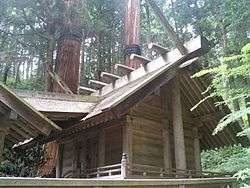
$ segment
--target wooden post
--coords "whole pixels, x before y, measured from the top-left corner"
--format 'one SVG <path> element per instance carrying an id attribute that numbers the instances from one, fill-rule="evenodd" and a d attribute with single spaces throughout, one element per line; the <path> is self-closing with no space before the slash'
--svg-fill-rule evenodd
<path id="1" fill-rule="evenodd" d="M 182 111 L 181 96 L 180 89 L 179 76 L 177 75 L 172 81 L 172 115 L 173 125 L 174 139 L 175 153 L 175 157 L 176 169 L 185 170 L 186 170 L 186 157 L 185 148 L 184 135 L 184 131 L 182 117 Z"/>
<path id="2" fill-rule="evenodd" d="M 2 127 L 0 127 L 0 163 L 3 159 L 3 155 L 4 147 L 5 138 L 8 133 L 8 128 Z"/>
<path id="3" fill-rule="evenodd" d="M 98 163 L 99 167 L 105 166 L 105 148 L 106 150 L 105 146 L 106 148 L 105 141 L 105 131 L 103 128 L 99 133 L 99 148 L 98 146 L 99 152 L 99 158 Z"/>
<path id="4" fill-rule="evenodd" d="M 132 150 L 133 133 L 131 129 L 128 124 L 130 123 L 128 122 L 126 122 L 128 123 L 123 126 L 123 153 L 125 153 L 128 161 L 130 163 L 132 163 L 132 159 L 133 155 Z"/>
<path id="5" fill-rule="evenodd" d="M 132 53 L 136 54 L 141 55 L 141 49 L 139 45 L 140 43 L 140 37 L 139 33 L 140 27 L 140 6 L 141 0 L 126 0 L 125 17 L 125 32 L 124 30 L 125 38 L 125 48 L 124 53 L 125 61 L 125 65 L 135 68 L 139 67 L 140 63 L 139 61 L 134 60 L 130 60 L 130 58 L 129 58 Z"/>
<path id="6" fill-rule="evenodd" d="M 59 143 L 58 150 L 58 154 L 56 166 L 56 178 L 61 178 L 62 176 L 62 167 L 63 153 L 63 144 Z"/>
<path id="7" fill-rule="evenodd" d="M 194 136 L 193 145 L 194 149 L 194 153 L 195 165 L 195 169 L 199 171 L 201 171 L 202 170 L 201 165 L 201 155 L 200 146 L 199 135 L 198 128 L 196 127 L 193 128 Z"/>
<path id="8" fill-rule="evenodd" d="M 171 163 L 171 155 L 170 140 L 170 135 L 168 130 L 164 129 L 162 133 L 163 135 L 163 153 L 164 157 L 163 155 L 164 161 L 164 168 L 166 172 L 169 172 L 172 166 Z"/>
<path id="9" fill-rule="evenodd" d="M 121 163 L 121 174 L 122 178 L 124 178 L 125 179 L 128 175 L 128 159 L 126 154 L 124 153 L 123 152 Z"/>

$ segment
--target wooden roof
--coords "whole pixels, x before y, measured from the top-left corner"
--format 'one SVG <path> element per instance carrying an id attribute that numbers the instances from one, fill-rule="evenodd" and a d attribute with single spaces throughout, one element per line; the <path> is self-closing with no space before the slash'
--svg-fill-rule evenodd
<path id="1" fill-rule="evenodd" d="M 73 118 L 77 118 L 80 119 L 87 115 L 96 104 L 99 100 L 100 102 L 101 97 L 94 96 L 72 95 L 60 93 L 39 92 L 35 91 L 27 91 L 15 90 L 14 92 L 37 110 L 41 112 L 45 115 L 50 119 L 54 121 L 63 121 L 68 120 Z"/>
<path id="2" fill-rule="evenodd" d="M 8 89 L 7 87 L 0 83 L 0 112 L 1 126 L 5 128 L 9 129 L 8 134 L 6 138 L 6 142 L 10 144 L 16 144 L 22 141 L 29 139 L 34 138 L 40 135 L 47 136 L 54 130 L 61 131 L 61 128 L 54 123 L 42 114 L 36 110 L 13 92 Z"/>
<path id="3" fill-rule="evenodd" d="M 35 141 L 47 142 L 57 138 L 61 138 L 84 131 L 86 129 L 110 120 L 118 119 L 128 112 L 130 108 L 143 99 L 151 94 L 172 79 L 178 71 L 183 71 L 181 82 L 181 87 L 183 103 L 186 109 L 190 109 L 205 97 L 201 93 L 209 86 L 209 79 L 200 78 L 196 79 L 190 79 L 190 72 L 184 69 L 184 68 L 192 63 L 198 57 L 207 52 L 209 48 L 207 39 L 201 37 L 197 37 L 184 45 L 188 52 L 186 55 L 182 55 L 177 49 L 166 53 L 165 55 L 145 64 L 139 68 L 135 70 L 128 71 L 128 74 L 118 78 L 100 88 L 92 94 L 92 97 L 97 97 L 95 102 L 90 102 L 89 98 L 83 103 L 80 104 L 79 111 L 83 110 L 88 115 L 79 122 L 66 129 L 61 132 L 55 132 L 49 136 Z M 250 144 L 247 138 L 237 138 L 236 133 L 240 131 L 240 126 L 229 126 L 221 133 L 215 136 L 212 136 L 212 132 L 216 126 L 220 118 L 224 114 L 229 112 L 229 108 L 219 109 L 213 104 L 217 101 L 220 101 L 220 98 L 214 98 L 208 100 L 191 113 L 191 122 L 197 123 L 198 120 L 200 124 L 199 128 L 204 136 L 201 140 L 202 149 L 212 148 L 239 143 L 246 145 Z M 29 101 L 40 108 L 41 106 L 40 102 L 37 106 L 37 101 Z"/>

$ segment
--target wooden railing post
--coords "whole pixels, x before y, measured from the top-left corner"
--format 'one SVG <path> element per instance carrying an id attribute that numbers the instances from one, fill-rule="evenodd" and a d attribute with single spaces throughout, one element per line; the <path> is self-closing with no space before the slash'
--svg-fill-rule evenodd
<path id="1" fill-rule="evenodd" d="M 121 163 L 121 174 L 122 178 L 126 178 L 128 175 L 128 161 L 127 154 L 123 153 Z"/>

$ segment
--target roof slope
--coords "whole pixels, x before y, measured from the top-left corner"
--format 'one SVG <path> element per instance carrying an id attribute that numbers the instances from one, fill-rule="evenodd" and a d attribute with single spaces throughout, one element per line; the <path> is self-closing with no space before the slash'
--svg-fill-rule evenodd
<path id="1" fill-rule="evenodd" d="M 39 135 L 49 136 L 52 130 L 61 131 L 61 128 L 54 123 L 27 103 L 4 85 L 0 83 L 0 101 L 1 117 L 1 121 L 4 126 L 10 130 L 7 138 L 7 142 L 14 144 L 18 143 L 21 141 L 28 139 L 33 138 Z"/>
<path id="2" fill-rule="evenodd" d="M 201 37 L 197 37 L 184 45 L 188 51 L 187 55 L 183 55 L 176 49 L 166 54 L 166 60 L 160 57 L 132 72 L 130 76 L 130 82 L 122 81 L 126 79 L 127 75 L 120 79 L 119 88 L 112 89 L 113 85 L 109 84 L 110 85 L 104 87 L 102 93 L 104 93 L 105 99 L 100 102 L 83 120 L 84 121 L 94 117 L 99 114 L 105 111 L 109 110 L 122 104 L 122 108 L 128 108 L 134 105 L 136 101 L 128 103 L 124 106 L 123 102 L 134 96 L 139 96 L 137 101 L 142 99 L 144 95 L 138 95 L 138 92 L 144 89 L 151 91 L 146 92 L 142 92 L 146 95 L 144 97 L 163 85 L 173 78 L 181 65 L 186 62 L 192 59 L 200 56 L 207 52 L 209 48 L 208 42 L 205 38 Z M 118 116 L 123 115 L 118 113 L 122 109 L 113 111 Z M 111 92 L 108 93 L 109 89 Z"/>

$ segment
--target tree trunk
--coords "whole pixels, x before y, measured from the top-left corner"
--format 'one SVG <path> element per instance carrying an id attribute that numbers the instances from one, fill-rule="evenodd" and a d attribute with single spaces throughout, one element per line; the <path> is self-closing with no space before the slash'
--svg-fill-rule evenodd
<path id="1" fill-rule="evenodd" d="M 63 3 L 61 12 L 64 19 L 62 24 L 61 29 L 60 37 L 57 44 L 57 55 L 56 60 L 55 71 L 59 76 L 67 85 L 74 94 L 77 94 L 78 90 L 80 75 L 79 71 L 80 67 L 80 57 L 82 38 L 81 26 L 80 24 L 79 17 L 77 14 L 72 18 L 71 10 L 73 6 L 77 6 L 78 0 L 65 0 L 61 3 Z M 42 172 L 42 176 L 48 176 L 55 171 L 56 163 L 58 155 L 58 142 L 54 141 L 46 144 L 46 151 L 44 169 L 46 170 Z M 54 82 L 52 90 L 54 92 L 64 92 L 58 84 Z"/>
<path id="2" fill-rule="evenodd" d="M 140 65 L 140 61 L 138 61 L 130 60 L 129 56 L 133 53 L 140 55 L 141 55 L 140 41 L 140 37 L 139 33 L 140 29 L 140 6 L 141 0 L 127 0 L 126 2 L 125 15 L 125 27 L 124 31 L 125 37 L 125 48 L 124 53 L 125 61 L 125 65 L 135 68 L 138 68 Z"/>
<path id="3" fill-rule="evenodd" d="M 3 76 L 3 83 L 6 84 L 7 84 L 8 74 L 10 69 L 10 65 L 7 61 L 4 71 Z"/>
<path id="4" fill-rule="evenodd" d="M 48 36 L 47 47 L 45 55 L 45 67 L 46 65 L 45 74 L 45 91 L 50 92 L 54 91 L 53 90 L 53 81 L 51 77 L 48 72 L 48 70 L 53 71 L 53 54 L 54 46 L 53 48 L 54 44 L 53 46 L 54 41 L 54 37 L 52 33 L 49 33 Z"/>

